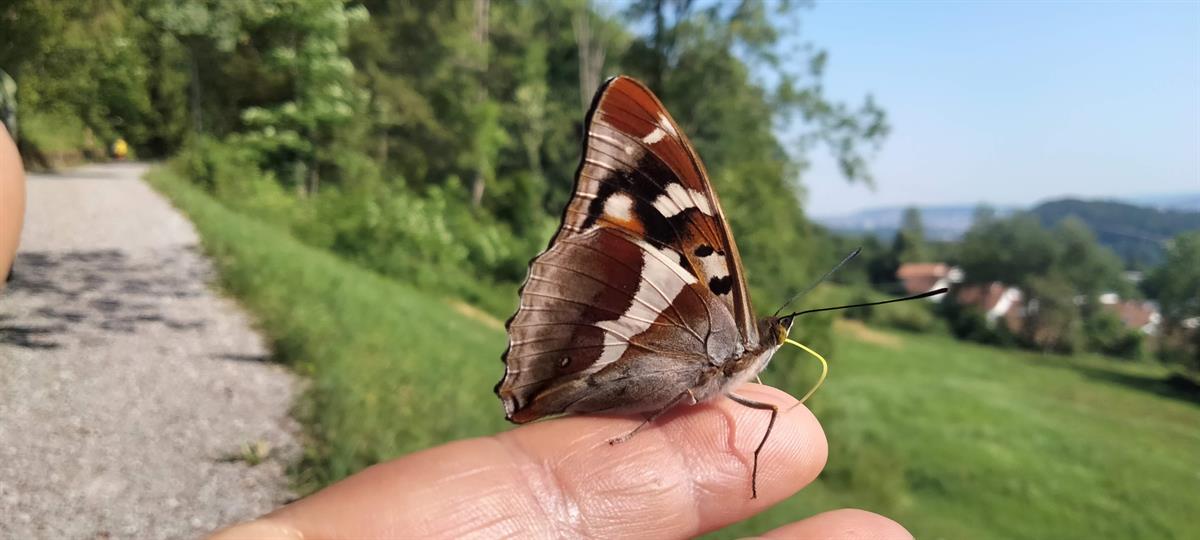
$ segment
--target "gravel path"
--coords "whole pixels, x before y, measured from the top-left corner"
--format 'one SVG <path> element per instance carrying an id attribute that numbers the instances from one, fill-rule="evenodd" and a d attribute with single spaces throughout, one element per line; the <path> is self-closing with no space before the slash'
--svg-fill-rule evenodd
<path id="1" fill-rule="evenodd" d="M 0 296 L 0 538 L 196 538 L 227 524 L 264 513 L 289 500 L 285 468 L 300 455 L 295 422 L 287 415 L 300 381 L 283 367 L 269 362 L 269 350 L 242 309 L 209 288 L 214 275 L 209 261 L 198 251 L 196 234 L 190 223 L 139 179 L 146 167 L 137 163 L 85 167 L 62 175 L 34 175 L 30 178 L 28 215 L 12 283 Z M 253 456 L 264 454 L 267 459 L 255 466 Z"/>

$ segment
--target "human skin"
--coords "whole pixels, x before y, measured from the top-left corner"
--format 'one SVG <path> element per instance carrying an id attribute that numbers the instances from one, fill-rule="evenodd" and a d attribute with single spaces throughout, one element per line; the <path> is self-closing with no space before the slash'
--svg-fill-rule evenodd
<path id="1" fill-rule="evenodd" d="M 760 458 L 757 499 L 750 499 L 750 471 L 753 450 L 765 431 L 769 414 L 724 399 L 671 411 L 626 442 L 611 446 L 605 441 L 632 430 L 640 421 L 635 418 L 579 416 L 534 423 L 490 437 L 464 440 L 421 451 L 372 467 L 257 520 L 218 532 L 215 539 L 253 538 L 272 539 L 521 537 L 525 538 L 689 538 L 747 518 L 796 493 L 815 479 L 827 460 L 827 442 L 816 418 L 789 395 L 769 387 L 748 383 L 737 392 L 747 398 L 777 404 L 782 411 Z M 896 522 L 866 511 L 845 509 L 819 514 L 762 534 L 768 538 L 908 539 L 912 536 Z"/>
<path id="2" fill-rule="evenodd" d="M 4 282 L 16 251 L 22 227 L 25 203 L 25 177 L 21 160 L 13 141 L 4 125 L 0 123 L 0 289 L 4 288 Z"/>

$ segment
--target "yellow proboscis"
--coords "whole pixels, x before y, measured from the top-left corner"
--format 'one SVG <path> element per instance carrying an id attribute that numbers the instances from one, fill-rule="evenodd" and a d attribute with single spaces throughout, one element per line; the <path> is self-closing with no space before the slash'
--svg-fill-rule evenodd
<path id="1" fill-rule="evenodd" d="M 822 371 L 817 383 L 799 400 L 799 403 L 803 403 L 812 396 L 825 380 L 828 372 L 828 364 L 825 358 L 820 354 L 803 344 L 786 337 L 784 341 L 801 349 L 813 356 L 821 363 Z"/>

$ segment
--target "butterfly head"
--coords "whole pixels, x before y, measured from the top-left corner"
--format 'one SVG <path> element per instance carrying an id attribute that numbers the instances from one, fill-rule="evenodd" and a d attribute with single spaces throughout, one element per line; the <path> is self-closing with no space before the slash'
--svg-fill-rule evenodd
<path id="1" fill-rule="evenodd" d="M 782 345 L 788 337 L 794 321 L 794 315 L 790 315 L 783 317 L 769 317 L 763 320 L 764 331 L 760 332 L 765 341 L 769 341 L 768 345 Z"/>

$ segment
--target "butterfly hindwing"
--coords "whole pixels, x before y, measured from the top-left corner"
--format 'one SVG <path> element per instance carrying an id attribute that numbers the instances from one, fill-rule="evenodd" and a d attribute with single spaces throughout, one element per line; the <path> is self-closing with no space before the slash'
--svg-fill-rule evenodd
<path id="1" fill-rule="evenodd" d="M 505 356 L 506 375 L 497 388 L 510 419 L 520 422 L 563 412 L 651 410 L 690 388 L 689 373 L 740 352 L 743 346 L 759 342 L 735 245 L 702 165 L 666 110 L 646 88 L 632 79 L 621 77 L 610 80 L 599 92 L 589 115 L 583 161 L 562 224 L 547 250 L 533 261 L 521 295 L 521 306 L 508 324 L 510 344 Z M 620 398 L 608 392 L 629 392 L 618 382 L 632 380 L 650 387 L 637 389 L 640 402 L 620 409 Z"/>
<path id="2" fill-rule="evenodd" d="M 580 411 L 571 405 L 584 398 L 597 399 L 606 389 L 579 385 L 584 381 L 612 373 L 635 373 L 644 382 L 659 377 L 684 384 L 677 389 L 664 382 L 657 385 L 671 398 L 686 390 L 689 382 L 662 366 L 648 366 L 646 360 L 671 361 L 674 366 L 705 366 L 711 343 L 731 343 L 732 318 L 696 285 L 695 277 L 684 270 L 670 251 L 656 248 L 612 227 L 602 227 L 558 241 L 538 258 L 523 288 L 520 308 L 509 324 L 510 346 L 506 356 L 507 373 L 500 391 L 511 419 L 518 422 L 563 412 L 617 411 L 620 403 Z M 718 335 L 724 340 L 710 339 Z"/>

